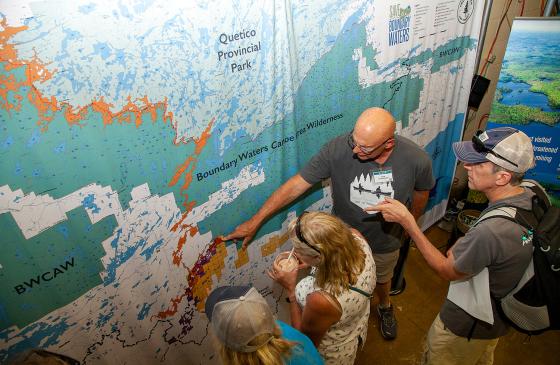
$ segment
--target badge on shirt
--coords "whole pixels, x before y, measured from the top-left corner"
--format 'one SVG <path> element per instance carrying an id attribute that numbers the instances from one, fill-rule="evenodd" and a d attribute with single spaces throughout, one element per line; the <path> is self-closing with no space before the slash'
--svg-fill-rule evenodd
<path id="1" fill-rule="evenodd" d="M 388 169 L 378 169 L 374 170 L 371 172 L 374 183 L 378 183 L 379 184 L 388 182 L 392 182 L 393 180 L 392 170 L 390 168 Z"/>

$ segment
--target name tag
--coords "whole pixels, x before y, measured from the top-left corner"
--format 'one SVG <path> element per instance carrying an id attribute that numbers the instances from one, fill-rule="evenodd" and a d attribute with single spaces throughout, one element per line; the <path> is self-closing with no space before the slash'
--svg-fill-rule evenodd
<path id="1" fill-rule="evenodd" d="M 392 170 L 382 170 L 378 171 L 373 171 L 372 174 L 372 178 L 375 183 L 377 183 L 392 182 L 393 180 Z"/>

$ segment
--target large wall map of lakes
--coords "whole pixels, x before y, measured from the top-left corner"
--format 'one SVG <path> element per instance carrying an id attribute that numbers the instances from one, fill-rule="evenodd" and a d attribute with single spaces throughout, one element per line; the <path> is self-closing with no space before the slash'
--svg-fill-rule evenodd
<path id="1" fill-rule="evenodd" d="M 55 8 L 42 1 L 30 4 L 31 14 L 17 24 L 0 5 L 0 223 L 2 250 L 0 254 L 0 362 L 30 347 L 50 348 L 89 363 L 177 363 L 189 355 L 194 364 L 215 360 L 202 307 L 210 288 L 225 284 L 253 284 L 262 292 L 280 318 L 288 315 L 279 302 L 282 291 L 264 275 L 275 255 L 286 246 L 285 224 L 303 209 L 329 209 L 328 189 L 317 188 L 267 222 L 247 251 L 219 238 L 255 212 L 267 196 L 298 169 L 330 138 L 349 131 L 358 115 L 370 105 L 384 106 L 396 116 L 403 134 L 420 141 L 433 158 L 439 186 L 432 193 L 431 207 L 447 198 L 454 167 L 444 159 L 450 136 L 460 133 L 464 112 L 447 105 L 436 108 L 426 92 L 427 85 L 446 85 L 470 68 L 465 60 L 475 52 L 476 38 L 468 35 L 441 37 L 428 44 L 397 44 L 399 57 L 386 64 L 379 63 L 378 50 L 367 41 L 377 29 L 371 1 L 326 1 L 279 11 L 265 1 L 242 9 L 228 2 L 209 2 L 203 6 L 169 5 L 165 2 L 104 4 L 63 1 Z M 426 116 L 447 121 L 442 129 L 423 124 Z M 290 23 L 277 14 L 291 14 Z"/>

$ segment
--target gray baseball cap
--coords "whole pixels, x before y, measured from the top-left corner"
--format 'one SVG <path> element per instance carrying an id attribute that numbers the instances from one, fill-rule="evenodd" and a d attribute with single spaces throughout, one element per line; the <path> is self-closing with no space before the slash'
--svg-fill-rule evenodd
<path id="1" fill-rule="evenodd" d="M 499 166 L 513 172 L 523 173 L 535 166 L 533 147 L 531 140 L 526 134 L 519 130 L 509 127 L 501 127 L 483 131 L 478 131 L 473 137 L 471 141 L 455 142 L 453 146 L 454 153 L 460 161 L 468 163 L 478 163 L 490 161 Z"/>
<path id="2" fill-rule="evenodd" d="M 205 312 L 211 323 L 214 332 L 217 337 L 226 347 L 239 352 L 252 352 L 268 343 L 273 337 L 276 326 L 273 314 L 267 302 L 254 287 L 246 286 L 223 286 L 212 291 L 206 300 L 205 307 Z M 271 334 L 259 344 L 249 344 L 254 338 L 263 334 Z"/>

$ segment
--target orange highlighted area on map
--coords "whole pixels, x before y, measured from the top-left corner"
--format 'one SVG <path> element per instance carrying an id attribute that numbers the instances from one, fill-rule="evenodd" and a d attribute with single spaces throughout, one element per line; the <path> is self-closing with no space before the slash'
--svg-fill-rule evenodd
<path id="1" fill-rule="evenodd" d="M 198 202 L 191 200 L 188 192 L 199 157 L 212 135 L 215 118 L 211 119 L 201 135 L 189 138 L 177 136 L 177 128 L 173 113 L 168 110 L 168 98 L 158 101 L 150 101 L 147 95 L 136 97 L 128 95 L 120 110 L 115 110 L 115 105 L 102 96 L 92 97 L 86 105 L 73 105 L 53 95 L 45 95 L 37 86 L 53 79 L 59 70 L 53 69 L 35 55 L 29 60 L 20 60 L 13 37 L 17 34 L 28 29 L 27 26 L 10 27 L 4 17 L 0 22 L 0 61 L 5 72 L 0 75 L 0 107 L 9 113 L 21 110 L 23 101 L 28 100 L 37 112 L 36 124 L 43 133 L 48 133 L 50 125 L 57 115 L 62 116 L 69 127 L 81 127 L 94 115 L 99 116 L 104 126 L 121 125 L 140 127 L 144 117 L 149 117 L 155 123 L 160 115 L 166 127 L 175 130 L 174 145 L 194 143 L 194 152 L 182 158 L 183 162 L 174 168 L 174 172 L 167 182 L 168 187 L 179 187 L 181 199 L 182 213 L 170 230 L 179 234 L 176 246 L 171 254 L 173 265 L 184 268 L 186 289 L 173 297 L 167 308 L 153 316 L 162 319 L 176 315 L 180 304 L 186 299 L 194 304 L 198 311 L 203 311 L 206 298 L 213 285 L 213 276 L 219 280 L 222 276 L 228 255 L 225 242 L 219 237 L 212 240 L 189 269 L 183 265 L 183 252 L 189 249 L 188 241 L 196 236 L 199 230 L 196 225 L 185 223 L 186 219 Z M 263 257 L 271 255 L 287 241 L 287 234 L 274 236 L 260 248 Z M 247 250 L 237 250 L 237 256 L 234 262 L 235 268 L 240 268 L 250 262 Z"/>
<path id="2" fill-rule="evenodd" d="M 7 25 L 7 21 L 4 17 L 0 22 L 1 29 L 0 34 L 0 59 L 6 71 L 10 71 L 22 68 L 25 76 L 22 80 L 17 80 L 13 74 L 0 76 L 0 106 L 7 111 L 21 109 L 21 100 L 25 97 L 33 104 L 37 111 L 38 115 L 37 123 L 43 132 L 47 131 L 50 123 L 57 112 L 62 112 L 66 121 L 70 125 L 79 125 L 87 116 L 90 110 L 101 115 L 104 125 L 108 125 L 115 122 L 129 124 L 133 122 L 138 127 L 142 122 L 143 115 L 149 114 L 154 122 L 156 120 L 157 110 L 162 110 L 164 123 L 173 123 L 173 113 L 167 110 L 168 106 L 167 98 L 158 102 L 150 102 L 147 96 L 137 98 L 127 97 L 127 103 L 118 111 L 111 111 L 113 104 L 107 103 L 103 97 L 93 99 L 87 106 L 74 106 L 66 102 L 57 100 L 55 96 L 44 96 L 36 86 L 37 83 L 43 83 L 51 79 L 57 70 L 51 71 L 35 56 L 30 60 L 20 60 L 14 45 L 10 41 L 14 35 L 27 29 L 27 26 L 12 27 Z M 13 93 L 18 104 L 11 103 L 8 93 Z M 24 95 L 19 94 L 24 87 L 29 91 Z"/>

